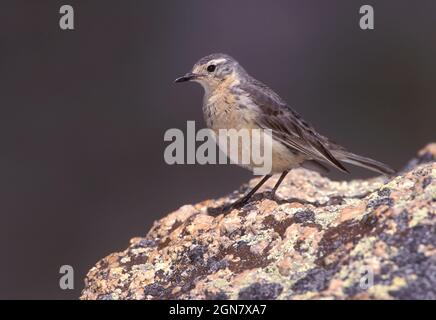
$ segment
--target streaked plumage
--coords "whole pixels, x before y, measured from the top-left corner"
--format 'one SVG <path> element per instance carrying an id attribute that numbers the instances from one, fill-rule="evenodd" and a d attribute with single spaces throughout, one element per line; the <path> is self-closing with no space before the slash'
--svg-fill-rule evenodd
<path id="1" fill-rule="evenodd" d="M 236 60 L 225 54 L 212 54 L 201 59 L 194 65 L 192 72 L 176 80 L 178 82 L 190 80 L 198 82 L 205 88 L 205 94 L 203 104 L 203 111 L 207 125 L 213 130 L 234 128 L 238 129 L 245 128 L 252 129 L 259 128 L 272 130 L 273 139 L 272 158 L 273 167 L 271 173 L 283 173 L 273 192 L 289 170 L 298 166 L 309 167 L 324 171 L 328 170 L 325 165 L 330 165 L 344 172 L 349 172 L 342 163 L 343 162 L 363 167 L 382 174 L 391 174 L 395 172 L 386 165 L 372 159 L 354 154 L 320 134 L 294 110 L 277 94 L 264 84 L 250 76 L 239 64 Z M 244 204 L 252 194 L 251 192 L 237 204 Z M 267 174 L 265 181 L 269 178 Z"/>

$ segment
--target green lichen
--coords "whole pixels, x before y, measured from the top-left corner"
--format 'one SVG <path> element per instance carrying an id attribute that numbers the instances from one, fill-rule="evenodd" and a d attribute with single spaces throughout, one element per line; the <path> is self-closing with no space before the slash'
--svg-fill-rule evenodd
<path id="1" fill-rule="evenodd" d="M 368 289 L 368 293 L 378 299 L 383 299 L 385 300 L 392 299 L 392 297 L 390 294 L 391 291 L 397 291 L 406 286 L 407 285 L 407 281 L 403 278 L 399 277 L 394 277 L 390 285 L 375 285 L 371 287 Z"/>
<path id="2" fill-rule="evenodd" d="M 428 216 L 429 210 L 426 208 L 421 208 L 421 209 L 414 211 L 412 217 L 411 221 L 409 223 L 409 227 L 412 228 L 416 226 L 421 223 L 421 221 L 427 218 Z"/>
<path id="3" fill-rule="evenodd" d="M 350 254 L 350 256 L 354 257 L 358 255 L 362 255 L 364 256 L 367 254 L 372 254 L 372 248 L 374 247 L 374 243 L 378 240 L 376 237 L 372 236 L 371 237 L 365 238 L 358 242 L 356 246 L 353 249 Z"/>

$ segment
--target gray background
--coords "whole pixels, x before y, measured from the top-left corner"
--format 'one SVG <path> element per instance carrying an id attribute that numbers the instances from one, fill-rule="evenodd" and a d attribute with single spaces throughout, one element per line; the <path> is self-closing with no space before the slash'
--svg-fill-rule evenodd
<path id="1" fill-rule="evenodd" d="M 250 177 L 250 173 L 234 166 L 166 166 L 163 159 L 165 129 L 176 127 L 185 130 L 187 120 L 196 120 L 199 127 L 204 125 L 201 112 L 202 89 L 196 84 L 173 85 L 173 79 L 189 70 L 197 58 L 213 52 L 225 52 L 237 58 L 250 73 L 273 88 L 321 132 L 359 153 L 374 157 L 400 169 L 424 144 L 435 139 L 436 1 L 429 1 L 205 1 L 33 1 L 1 0 L 0 5 L 0 215 L 0 298 L 41 298 L 74 299 L 79 296 L 85 273 L 99 259 L 112 252 L 124 249 L 131 237 L 145 235 L 153 221 L 184 204 L 224 195 L 236 188 Z M 373 4 L 375 9 L 375 31 L 363 31 L 358 28 L 359 8 L 363 4 Z M 61 31 L 58 26 L 60 4 L 74 5 L 76 31 Z M 76 290 L 62 291 L 58 288 L 59 267 L 64 264 L 74 265 Z M 354 169 L 351 177 L 367 177 L 369 173 Z M 335 173 L 336 178 L 346 177 Z"/>

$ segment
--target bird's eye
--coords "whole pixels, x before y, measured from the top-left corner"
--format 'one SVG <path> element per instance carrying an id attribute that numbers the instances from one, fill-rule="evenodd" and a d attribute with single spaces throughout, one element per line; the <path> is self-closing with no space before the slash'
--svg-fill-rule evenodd
<path id="1" fill-rule="evenodd" d="M 207 71 L 210 72 L 214 72 L 216 68 L 216 65 L 212 65 L 214 64 L 210 65 L 207 67 Z"/>

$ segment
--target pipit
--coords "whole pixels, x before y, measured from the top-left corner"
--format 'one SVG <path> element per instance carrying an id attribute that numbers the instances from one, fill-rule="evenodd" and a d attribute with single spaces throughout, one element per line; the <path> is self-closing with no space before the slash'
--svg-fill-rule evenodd
<path id="1" fill-rule="evenodd" d="M 215 132 L 221 129 L 255 129 L 270 130 L 272 137 L 272 162 L 271 171 L 248 193 L 233 204 L 235 208 L 245 205 L 252 196 L 273 174 L 280 173 L 281 175 L 272 190 L 273 197 L 284 178 L 291 169 L 301 166 L 324 172 L 328 172 L 327 164 L 348 173 L 342 162 L 362 167 L 382 174 L 389 175 L 395 172 L 388 166 L 375 160 L 349 152 L 341 146 L 317 132 L 312 125 L 307 122 L 276 93 L 264 84 L 250 76 L 242 66 L 233 58 L 225 54 L 212 54 L 202 58 L 193 66 L 192 71 L 174 81 L 181 82 L 192 81 L 200 83 L 204 87 L 203 111 L 206 125 Z M 243 165 L 252 170 L 255 165 Z"/>

